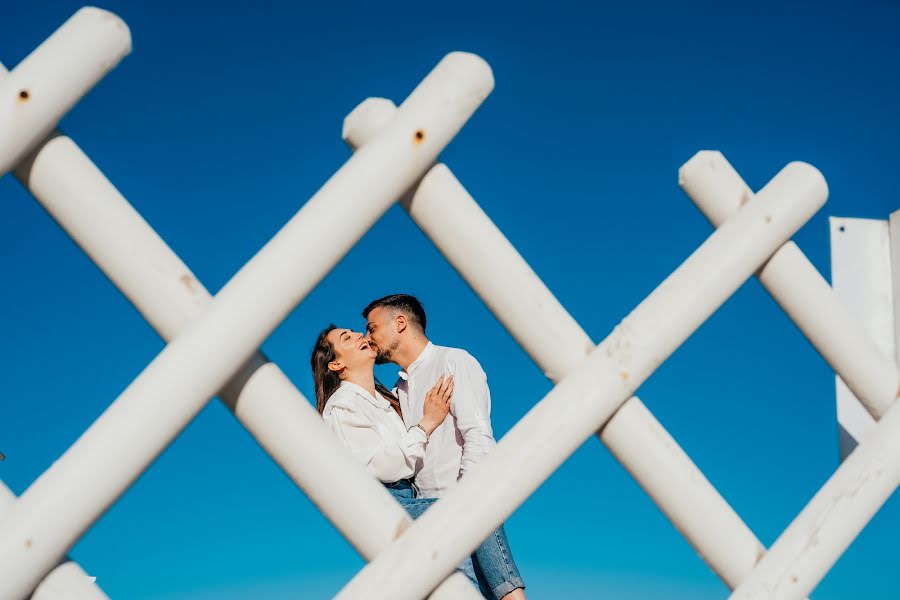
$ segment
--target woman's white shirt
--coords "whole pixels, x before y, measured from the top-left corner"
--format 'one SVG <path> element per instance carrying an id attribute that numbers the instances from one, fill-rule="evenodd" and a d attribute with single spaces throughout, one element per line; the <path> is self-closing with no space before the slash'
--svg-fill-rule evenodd
<path id="1" fill-rule="evenodd" d="M 403 421 L 387 400 L 377 393 L 374 397 L 362 387 L 344 380 L 340 386 L 329 399 L 323 411 L 324 420 L 341 442 L 345 444 L 370 473 L 383 482 L 392 482 L 412 478 L 425 453 L 426 435 L 420 428 L 414 427 L 407 431 Z"/>

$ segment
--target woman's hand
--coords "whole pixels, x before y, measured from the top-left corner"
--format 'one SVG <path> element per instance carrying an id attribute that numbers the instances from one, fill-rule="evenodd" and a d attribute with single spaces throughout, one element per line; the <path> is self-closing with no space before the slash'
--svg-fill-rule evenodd
<path id="1" fill-rule="evenodd" d="M 442 375 L 434 386 L 426 395 L 424 403 L 424 412 L 422 420 L 418 423 L 426 432 L 430 436 L 433 431 L 443 422 L 450 410 L 450 402 L 453 390 L 453 375 L 446 377 Z"/>

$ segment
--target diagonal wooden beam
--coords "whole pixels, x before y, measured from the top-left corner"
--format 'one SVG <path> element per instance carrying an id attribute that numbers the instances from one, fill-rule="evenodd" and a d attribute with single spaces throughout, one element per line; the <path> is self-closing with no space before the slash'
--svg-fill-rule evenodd
<path id="1" fill-rule="evenodd" d="M 843 380 L 873 417 L 879 418 L 892 406 L 900 391 L 900 368 L 878 349 L 843 302 L 796 244 L 790 241 L 780 249 L 757 274 L 759 281 L 826 361 Z M 680 186 L 715 227 L 719 226 L 745 204 L 753 201 L 753 194 L 741 177 L 720 152 L 705 151 L 697 154 L 680 169 Z"/>
<path id="2" fill-rule="evenodd" d="M 205 310 L 213 296 L 72 139 L 56 131 L 13 171 L 17 178 L 165 340 L 169 341 Z M 258 351 L 219 393 L 221 400 L 261 446 L 366 560 L 373 558 L 381 548 L 386 547 L 411 520 L 384 487 L 363 470 L 323 424 L 320 416 L 280 368 Z M 466 578 L 455 575 L 432 594 L 432 598 L 479 597 Z M 333 456 L 333 460 L 323 463 L 319 455 Z"/>
<path id="3" fill-rule="evenodd" d="M 494 87 L 491 70 L 483 60 L 471 54 L 451 53 L 429 74 L 404 103 L 396 120 L 366 152 L 356 154 L 338 170 L 287 225 L 221 290 L 202 315 L 189 324 L 61 458 L 26 490 L 0 524 L 0 597 L 19 598 L 28 594 L 43 576 L 162 451 L 221 387 L 249 360 L 263 340 L 405 190 L 418 180 Z M 329 456 L 316 456 L 326 469 Z M 340 228 L 344 236 L 331 235 Z"/>
<path id="4" fill-rule="evenodd" d="M 53 130 L 64 115 L 113 68 L 131 51 L 131 37 L 127 25 L 113 13 L 93 7 L 87 7 L 78 11 L 0 81 L 0 176 L 4 175 Z"/>
<path id="5" fill-rule="evenodd" d="M 595 344 L 448 168 L 441 163 L 431 170 L 422 183 L 400 201 L 410 216 L 552 382 L 557 383 L 584 362 Z M 597 435 L 719 577 L 732 589 L 751 571 L 765 550 L 763 545 L 668 432 L 636 396 L 628 399 Z M 398 109 L 390 100 L 371 97 L 358 106 L 344 121 L 343 138 L 353 149 L 363 146 L 387 124 Z"/>
<path id="6" fill-rule="evenodd" d="M 752 572 L 730 596 L 733 600 L 795 600 L 809 594 L 819 583 L 900 484 L 900 403 L 895 402 L 874 427 L 776 541 Z"/>
<path id="7" fill-rule="evenodd" d="M 756 201 L 745 206 L 718 229 L 611 333 L 574 372 L 568 375 L 503 438 L 492 453 L 451 492 L 411 526 L 410 531 L 368 565 L 336 596 L 343 600 L 353 598 L 411 600 L 422 595 L 478 544 L 483 535 L 507 518 L 578 446 L 600 428 L 649 376 L 825 203 L 828 188 L 818 170 L 804 163 L 790 163 L 758 193 Z M 390 581 L 404 581 L 403 589 L 387 588 Z"/>

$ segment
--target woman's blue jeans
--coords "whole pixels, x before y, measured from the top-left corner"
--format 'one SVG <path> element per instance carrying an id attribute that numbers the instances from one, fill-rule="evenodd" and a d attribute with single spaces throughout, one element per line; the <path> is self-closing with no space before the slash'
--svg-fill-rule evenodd
<path id="1" fill-rule="evenodd" d="M 516 589 L 525 587 L 511 553 L 504 529 L 501 525 L 477 548 L 474 555 L 463 562 L 458 569 L 473 581 L 486 598 L 499 599 Z M 404 480 L 384 485 L 415 520 L 437 500 L 428 498 L 416 498 L 410 481 Z"/>

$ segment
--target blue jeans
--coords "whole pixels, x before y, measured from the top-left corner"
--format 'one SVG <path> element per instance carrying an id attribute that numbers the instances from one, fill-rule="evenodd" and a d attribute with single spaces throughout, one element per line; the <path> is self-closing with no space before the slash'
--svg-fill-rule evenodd
<path id="1" fill-rule="evenodd" d="M 515 589 L 525 587 L 511 553 L 505 531 L 502 524 L 478 547 L 472 557 L 468 557 L 457 569 L 462 572 L 478 587 L 484 597 L 498 600 Z M 438 499 L 428 498 L 416 498 L 410 481 L 403 480 L 399 482 L 384 485 L 415 520 Z"/>
<path id="2" fill-rule="evenodd" d="M 479 579 L 482 594 L 489 598 L 493 597 L 497 600 L 518 588 L 524 588 L 525 586 L 511 552 L 508 540 L 502 523 L 498 528 L 494 530 L 482 544 L 475 550 L 474 559 L 475 572 Z"/>

